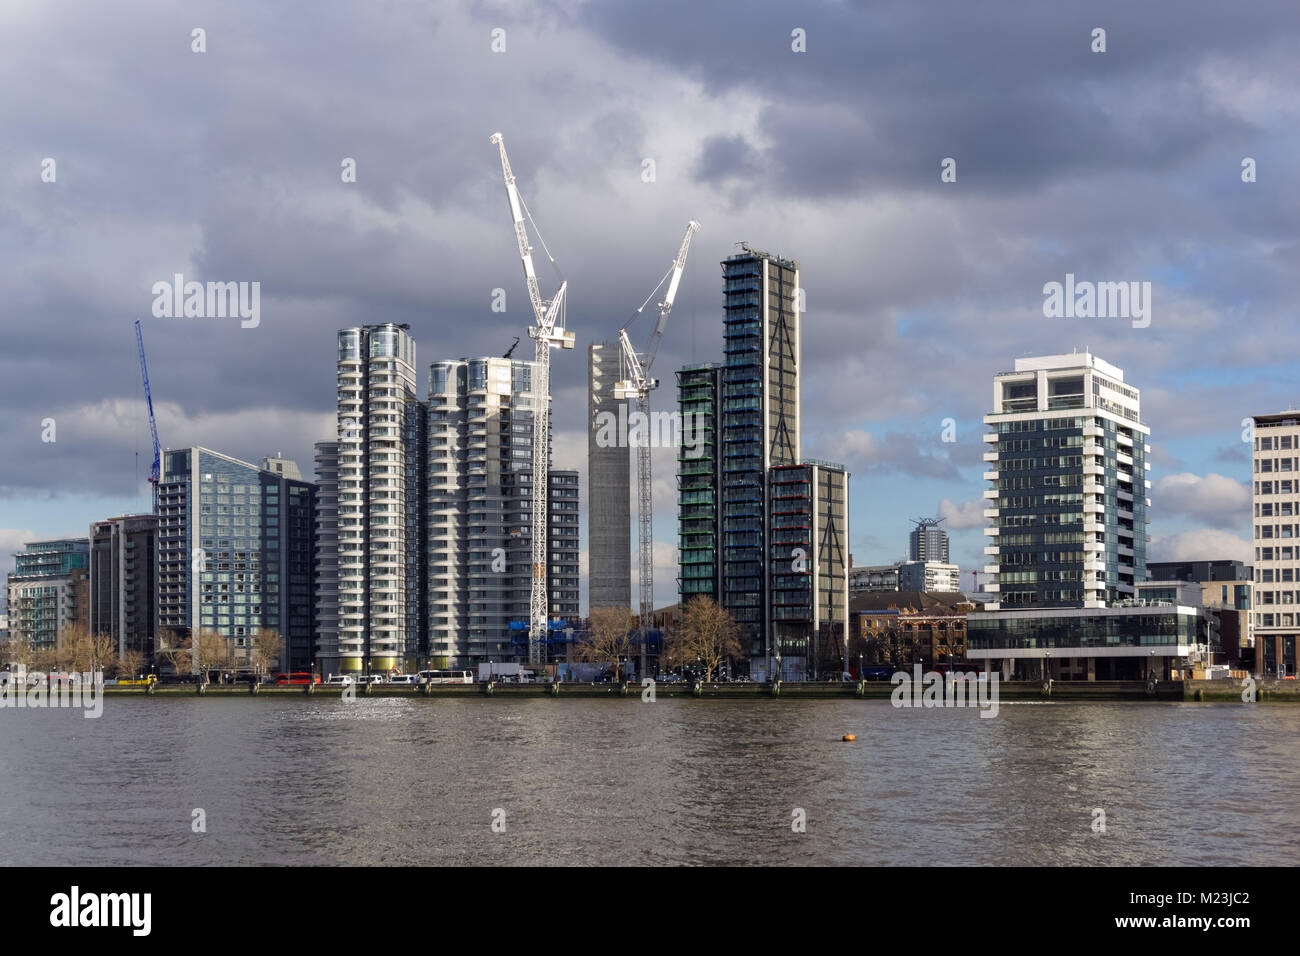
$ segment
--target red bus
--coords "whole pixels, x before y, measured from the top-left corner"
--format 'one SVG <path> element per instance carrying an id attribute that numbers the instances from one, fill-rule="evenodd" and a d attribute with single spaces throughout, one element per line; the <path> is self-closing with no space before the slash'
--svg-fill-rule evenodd
<path id="1" fill-rule="evenodd" d="M 291 673 L 278 673 L 275 680 L 275 685 L 296 685 L 321 684 L 320 677 L 312 673 L 302 672 L 295 672 Z"/>

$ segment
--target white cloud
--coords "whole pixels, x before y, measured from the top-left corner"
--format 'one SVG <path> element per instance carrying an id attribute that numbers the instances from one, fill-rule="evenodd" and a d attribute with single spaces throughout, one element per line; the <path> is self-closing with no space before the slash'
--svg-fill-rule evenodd
<path id="1" fill-rule="evenodd" d="M 1239 527 L 1250 518 L 1251 492 L 1248 486 L 1231 478 L 1215 473 L 1209 473 L 1203 477 L 1187 472 L 1164 476 L 1154 484 L 1151 495 L 1153 507 L 1162 512 L 1187 515 L 1207 524 L 1219 527 Z"/>
<path id="2" fill-rule="evenodd" d="M 1250 542 L 1228 531 L 1209 529 L 1201 529 L 1165 536 L 1152 536 L 1148 547 L 1148 561 L 1178 561 L 1239 560 L 1249 564 L 1253 561 L 1253 549 Z"/>
<path id="3" fill-rule="evenodd" d="M 984 527 L 989 521 L 983 516 L 984 504 L 982 499 L 957 504 L 946 498 L 940 501 L 938 507 L 939 516 L 945 519 L 946 527 L 952 530 L 960 530 Z"/>

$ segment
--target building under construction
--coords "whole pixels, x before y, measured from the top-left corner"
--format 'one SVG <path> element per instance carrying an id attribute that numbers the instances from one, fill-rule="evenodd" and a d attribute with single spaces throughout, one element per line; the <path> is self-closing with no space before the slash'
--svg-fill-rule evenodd
<path id="1" fill-rule="evenodd" d="M 588 350 L 588 451 L 589 607 L 632 607 L 631 588 L 631 557 L 630 458 L 628 450 L 621 442 L 599 442 L 598 437 L 602 413 L 616 414 L 626 400 L 615 399 L 613 390 L 620 373 L 620 347 L 618 342 L 593 343 Z"/>

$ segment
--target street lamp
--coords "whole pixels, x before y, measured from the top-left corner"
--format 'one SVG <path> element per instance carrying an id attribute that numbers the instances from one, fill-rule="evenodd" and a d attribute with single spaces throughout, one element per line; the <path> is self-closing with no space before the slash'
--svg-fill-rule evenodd
<path id="1" fill-rule="evenodd" d="M 1045 650 L 1044 655 L 1044 681 L 1051 681 L 1050 672 L 1050 650 Z"/>
<path id="2" fill-rule="evenodd" d="M 781 657 L 779 648 L 779 644 L 775 650 L 776 672 L 776 681 L 780 681 L 782 675 L 781 666 Z"/>

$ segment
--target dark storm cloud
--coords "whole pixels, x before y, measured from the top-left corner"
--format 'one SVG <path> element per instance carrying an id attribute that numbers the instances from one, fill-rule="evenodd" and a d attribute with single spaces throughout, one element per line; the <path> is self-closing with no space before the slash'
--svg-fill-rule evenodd
<path id="1" fill-rule="evenodd" d="M 783 3 L 749 4 L 741 17 L 727 4 L 702 5 L 681 0 L 628 10 L 623 3 L 595 3 L 588 8 L 588 22 L 628 53 L 660 61 L 701 81 L 711 90 L 754 89 L 770 101 L 759 125 L 772 144 L 765 152 L 769 187 L 821 196 L 855 189 L 922 188 L 937 185 L 939 159 L 956 157 L 961 179 L 974 190 L 1019 190 L 1085 170 L 1170 167 L 1183 164 L 1216 144 L 1239 141 L 1250 133 L 1249 124 L 1217 108 L 1190 79 L 1209 56 L 1235 57 L 1259 49 L 1281 50 L 1297 28 L 1297 10 L 1283 0 L 1237 6 L 1106 3 L 1082 5 L 1003 3 L 868 3 L 806 7 Z M 1107 52 L 1091 52 L 1091 30 L 1099 26 L 1107 29 Z M 806 30 L 807 53 L 791 52 L 793 28 Z"/>

